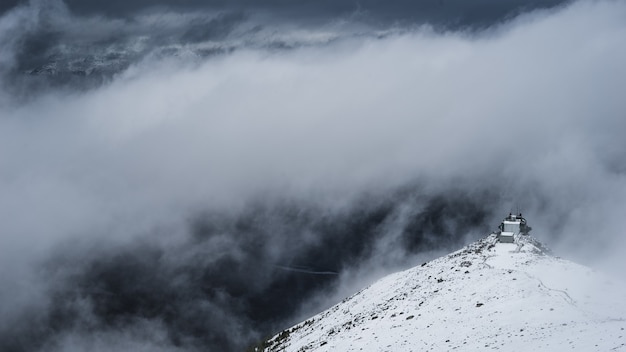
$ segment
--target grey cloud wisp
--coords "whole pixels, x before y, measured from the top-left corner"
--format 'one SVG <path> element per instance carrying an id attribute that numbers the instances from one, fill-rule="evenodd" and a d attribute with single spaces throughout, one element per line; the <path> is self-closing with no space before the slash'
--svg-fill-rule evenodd
<path id="1" fill-rule="evenodd" d="M 356 15 L 318 22 L 242 11 L 189 10 L 195 7 L 135 9 L 83 9 L 72 3 L 34 1 L 6 10 L 0 18 L 0 227 L 0 349 L 4 351 L 161 351 L 242 350 L 264 337 L 325 307 L 388 272 L 417 264 L 487 233 L 511 210 L 522 209 L 537 237 L 551 245 L 557 253 L 617 274 L 625 268 L 623 222 L 626 200 L 626 104 L 622 96 L 626 88 L 626 5 L 617 1 L 578 2 L 554 9 L 532 11 L 491 26 L 445 30 L 402 22 L 381 26 Z"/>

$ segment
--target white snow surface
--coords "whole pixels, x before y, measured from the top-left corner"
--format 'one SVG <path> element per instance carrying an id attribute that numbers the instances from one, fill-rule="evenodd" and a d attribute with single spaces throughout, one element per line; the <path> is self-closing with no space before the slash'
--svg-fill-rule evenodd
<path id="1" fill-rule="evenodd" d="M 499 243 L 493 234 L 458 251 L 419 266 L 387 276 L 329 309 L 277 335 L 264 343 L 263 351 L 483 351 L 490 350 L 513 351 L 626 351 L 626 285 L 584 266 L 549 255 L 541 244 L 528 236 L 521 236 L 517 244 Z"/>

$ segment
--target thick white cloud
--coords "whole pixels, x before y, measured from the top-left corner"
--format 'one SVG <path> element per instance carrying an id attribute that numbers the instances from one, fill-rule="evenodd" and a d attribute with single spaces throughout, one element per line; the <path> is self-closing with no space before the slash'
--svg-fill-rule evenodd
<path id="1" fill-rule="evenodd" d="M 378 40 L 347 40 L 331 45 L 278 53 L 240 52 L 207 61 L 200 65 L 187 65 L 177 60 L 141 63 L 105 87 L 84 93 L 48 94 L 26 104 L 2 108 L 2 222 L 7 229 L 3 241 L 15 234 L 40 237 L 42 233 L 75 234 L 95 224 L 117 223 L 122 215 L 146 217 L 181 207 L 215 205 L 260 191 L 289 190 L 361 192 L 364 187 L 393 186 L 422 176 L 435 186 L 441 181 L 494 184 L 512 199 L 529 193 L 568 215 L 573 202 L 608 202 L 602 195 L 615 197 L 624 176 L 609 167 L 622 164 L 625 101 L 619 98 L 625 87 L 625 8 L 620 2 L 582 2 L 558 11 L 530 14 L 496 28 L 477 33 L 435 33 L 423 29 Z"/>

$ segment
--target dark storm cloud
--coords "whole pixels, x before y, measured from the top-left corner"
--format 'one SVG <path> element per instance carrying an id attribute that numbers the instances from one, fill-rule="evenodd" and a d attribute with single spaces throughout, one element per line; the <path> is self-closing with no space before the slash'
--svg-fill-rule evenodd
<path id="1" fill-rule="evenodd" d="M 26 2 L 22 0 L 8 0 L 0 2 L 0 14 L 2 14 L 7 11 L 11 9 L 20 4 L 22 4 Z"/>
<path id="2" fill-rule="evenodd" d="M 390 1 L 370 0 L 355 1 L 351 0 L 299 0 L 295 1 L 283 0 L 266 1 L 243 0 L 228 1 L 218 0 L 187 0 L 183 1 L 157 0 L 125 1 L 117 0 L 104 2 L 100 1 L 65 0 L 69 8 L 75 12 L 85 14 L 102 14 L 110 16 L 129 16 L 145 10 L 155 8 L 179 10 L 194 10 L 261 11 L 281 16 L 286 15 L 313 19 L 342 17 L 355 12 L 359 12 L 374 20 L 387 22 L 400 21 L 417 21 L 421 23 L 440 24 L 458 26 L 486 25 L 503 20 L 508 16 L 539 8 L 548 8 L 564 2 L 563 0 L 482 0 L 469 2 L 460 0 L 394 0 Z"/>
<path id="3" fill-rule="evenodd" d="M 463 28 L 484 28 L 526 11 L 554 7 L 563 0 L 515 0 L 499 1 L 485 0 L 468 2 L 459 0 L 387 1 L 166 1 L 155 0 L 133 1 L 34 1 L 6 2 L 0 11 L 27 12 L 23 14 L 26 24 L 18 23 L 10 31 L 11 38 L 3 38 L 14 43 L 11 50 L 16 52 L 9 76 L 3 78 L 4 84 L 17 92 L 39 90 L 46 85 L 87 88 L 110 81 L 111 77 L 151 55 L 175 57 L 190 54 L 204 56 L 231 52 L 236 49 L 266 47 L 277 49 L 288 49 L 305 45 L 325 43 L 307 40 L 303 37 L 286 40 L 276 38 L 275 33 L 285 33 L 297 26 L 311 30 L 320 30 L 333 23 L 349 20 L 371 26 L 369 31 L 356 30 L 336 36 L 371 35 L 373 27 L 379 30 L 428 24 L 444 30 Z M 173 13 L 181 14 L 175 19 Z"/>
<path id="4" fill-rule="evenodd" d="M 6 30 L 0 36 L 0 45 L 13 57 L 5 58 L 2 71 L 4 87 L 17 91 L 42 91 L 49 85 L 56 87 L 63 86 L 78 89 L 93 87 L 109 81 L 114 75 L 122 72 L 130 66 L 150 56 L 163 57 L 176 57 L 188 53 L 201 57 L 231 50 L 234 45 L 229 35 L 240 27 L 247 20 L 242 12 L 210 12 L 169 14 L 165 12 L 152 12 L 139 17 L 119 18 L 104 18 L 96 16 L 84 16 L 76 14 L 62 1 L 33 1 L 16 8 L 2 19 Z M 197 45 L 208 42 L 213 44 L 201 46 Z"/>

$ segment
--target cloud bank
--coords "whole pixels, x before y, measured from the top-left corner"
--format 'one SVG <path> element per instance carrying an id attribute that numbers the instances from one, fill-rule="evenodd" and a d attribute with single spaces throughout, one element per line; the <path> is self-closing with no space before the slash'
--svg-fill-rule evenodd
<path id="1" fill-rule="evenodd" d="M 626 199 L 625 118 L 626 7 L 618 1 L 581 2 L 550 10 L 534 11 L 479 30 L 442 30 L 426 25 L 381 26 L 353 17 L 315 23 L 281 20 L 234 13 L 144 12 L 129 19 L 103 17 L 73 8 L 73 4 L 31 2 L 6 11 L 0 21 L 0 39 L 3 87 L 0 93 L 0 308 L 0 346 L 6 351 L 59 350 L 241 350 L 266 335 L 316 311 L 382 274 L 418 263 L 490 232 L 508 211 L 522 209 L 537 237 L 555 247 L 557 253 L 616 272 L 624 268 L 622 216 Z M 113 54 L 109 61 L 85 61 L 85 53 L 92 51 L 94 60 Z M 42 36 L 42 22 L 56 30 Z M 107 72 L 90 82 L 93 71 Z M 81 74 L 70 73 L 82 61 Z"/>

